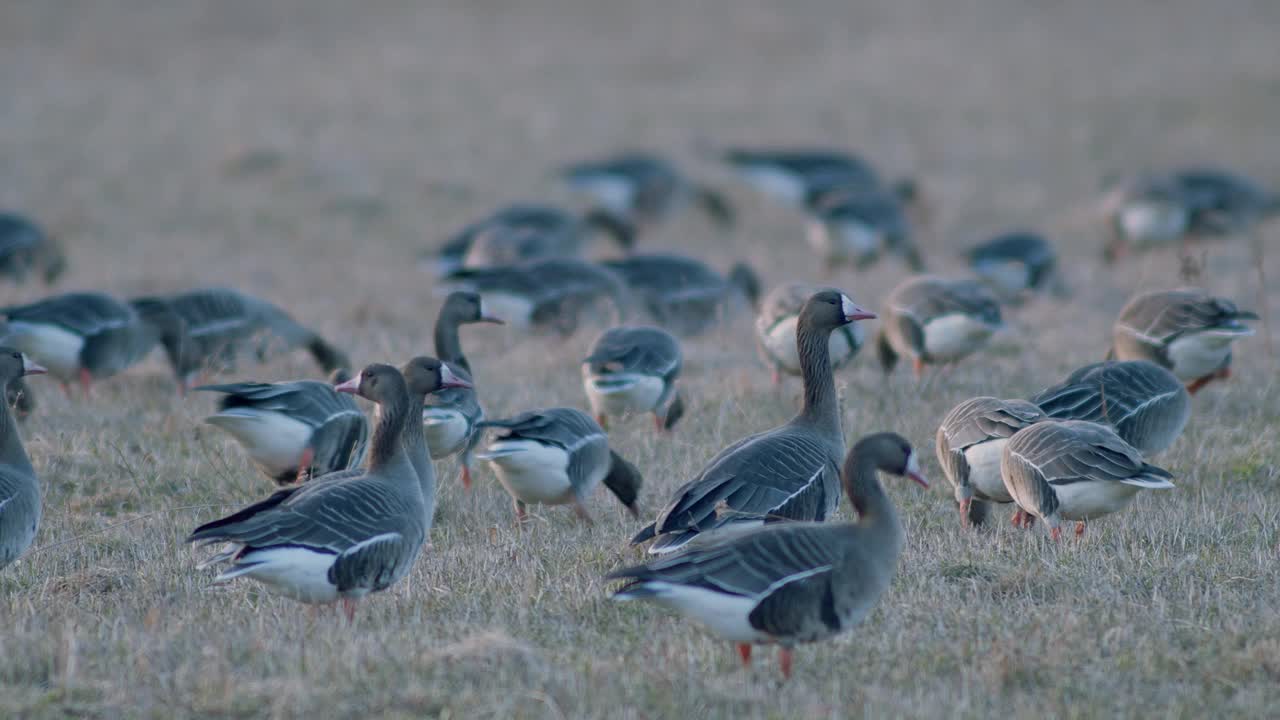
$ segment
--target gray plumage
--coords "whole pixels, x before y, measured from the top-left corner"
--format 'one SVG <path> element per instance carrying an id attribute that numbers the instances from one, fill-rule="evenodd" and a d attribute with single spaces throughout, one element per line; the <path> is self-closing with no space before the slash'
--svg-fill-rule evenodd
<path id="1" fill-rule="evenodd" d="M 655 323 L 682 336 L 698 335 L 712 328 L 730 308 L 736 295 L 741 295 L 752 307 L 759 301 L 760 281 L 754 270 L 744 263 L 735 264 L 727 278 L 698 260 L 673 254 L 632 255 L 624 259 L 604 261 L 603 265 L 619 275 Z"/>
<path id="2" fill-rule="evenodd" d="M 808 299 L 822 288 L 804 283 L 785 283 L 774 288 L 761 301 L 755 323 L 755 332 L 759 356 L 775 375 L 775 379 L 781 374 L 800 376 L 801 368 L 795 339 L 795 331 L 801 310 Z M 829 356 L 831 365 L 835 370 L 844 367 L 854 359 L 866 342 L 866 331 L 860 323 L 853 323 L 833 329 L 829 343 Z"/>
<path id="3" fill-rule="evenodd" d="M 919 375 L 924 365 L 958 361 L 981 348 L 1003 324 L 998 301 L 990 291 L 975 280 L 950 280 L 934 276 L 914 276 L 899 284 L 885 300 L 876 346 L 885 372 L 893 370 L 899 356 L 909 357 Z"/>
<path id="4" fill-rule="evenodd" d="M 572 188 L 592 197 L 608 211 L 625 219 L 631 224 L 642 227 L 655 224 L 692 201 L 720 226 L 731 226 L 734 219 L 733 208 L 721 194 L 713 189 L 694 182 L 682 173 L 669 161 L 653 153 L 629 151 L 595 160 L 572 164 L 559 170 L 560 177 Z"/>
<path id="5" fill-rule="evenodd" d="M 1030 400 L 1052 418 L 1067 420 L 1082 420 L 1110 425 L 1125 442 L 1147 455 L 1158 453 L 1170 447 L 1182 431 L 1190 415 L 1190 397 L 1182 383 L 1168 371 L 1148 361 L 1106 361 L 1085 366 L 1073 372 L 1063 381 L 1038 393 Z"/>
<path id="6" fill-rule="evenodd" d="M 849 187 L 879 187 L 882 183 L 878 172 L 864 159 L 843 151 L 827 149 L 781 149 L 771 150 L 740 148 L 731 148 L 723 152 L 722 159 L 758 190 L 799 206 L 803 203 L 815 188 L 839 184 Z"/>
<path id="7" fill-rule="evenodd" d="M 448 277 L 447 284 L 452 290 L 466 290 L 480 294 L 486 304 L 504 321 L 521 327 L 550 328 L 569 336 L 577 329 L 582 311 L 607 298 L 613 304 L 616 321 L 625 320 L 629 303 L 629 293 L 624 282 L 616 273 L 598 264 L 567 258 L 554 258 L 517 265 L 457 270 Z"/>
<path id="8" fill-rule="evenodd" d="M 38 273 L 47 286 L 57 281 L 66 268 L 66 259 L 59 244 L 35 222 L 16 213 L 0 212 L 0 275 L 17 284 L 24 284 L 30 275 Z"/>
<path id="9" fill-rule="evenodd" d="M 633 230 L 624 222 L 603 212 L 593 212 L 581 217 L 559 207 L 528 204 L 517 204 L 505 207 L 468 225 L 447 241 L 437 253 L 437 261 L 441 275 L 447 275 L 464 267 L 474 268 L 511 265 L 547 258 L 580 256 L 594 230 L 602 230 L 608 233 L 626 250 L 634 244 Z"/>
<path id="10" fill-rule="evenodd" d="M 936 456 L 960 506 L 962 522 L 976 526 L 984 523 L 989 511 L 988 502 L 1005 503 L 1012 502 L 1001 477 L 1000 466 L 1003 447 L 1016 432 L 1046 417 L 1045 413 L 1034 404 L 1021 400 L 1007 400 L 983 396 L 961 402 L 946 415 L 936 434 Z"/>
<path id="11" fill-rule="evenodd" d="M 663 429 L 670 429 L 683 413 L 683 404 L 677 392 L 676 383 L 683 365 L 683 357 L 679 342 L 669 333 L 656 327 L 636 326 L 623 326 L 608 329 L 597 338 L 583 362 L 583 378 L 587 395 L 597 419 L 636 412 L 652 412 Z"/>
<path id="12" fill-rule="evenodd" d="M 1019 303 L 1029 294 L 1049 291 L 1062 297 L 1067 292 L 1058 268 L 1056 251 L 1045 237 L 1032 231 L 1014 231 L 998 235 L 969 249 L 965 254 L 969 266 L 1004 302 Z"/>
<path id="13" fill-rule="evenodd" d="M 6 404 L 0 408 L 0 571 L 23 554 L 33 542 L 42 517 L 41 492 L 38 479 L 27 455 L 16 423 Z M 0 380 L 5 386 L 27 374 L 41 374 L 45 369 L 28 362 L 22 352 L 11 347 L 0 347 Z"/>
<path id="14" fill-rule="evenodd" d="M 1196 288 L 1142 293 L 1131 299 L 1121 311 L 1113 327 L 1112 338 L 1112 356 L 1122 360 L 1148 360 L 1168 369 L 1184 383 L 1193 383 L 1193 392 L 1210 379 L 1228 375 L 1231 362 L 1231 346 L 1236 339 L 1253 334 L 1253 329 L 1244 322 L 1258 319 L 1255 313 L 1239 309 L 1234 302 Z"/>
<path id="15" fill-rule="evenodd" d="M 903 201 L 889 189 L 877 185 L 865 186 L 836 183 L 830 186 L 811 189 L 805 208 L 809 221 L 808 241 L 812 249 L 820 255 L 826 270 L 830 272 L 847 265 L 860 270 L 869 268 L 887 253 L 901 258 L 911 272 L 923 272 L 924 260 L 915 244 Z"/>

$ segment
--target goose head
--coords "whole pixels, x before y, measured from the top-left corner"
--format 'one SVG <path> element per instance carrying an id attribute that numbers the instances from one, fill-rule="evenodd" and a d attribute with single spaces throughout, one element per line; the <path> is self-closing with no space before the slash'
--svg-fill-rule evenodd
<path id="1" fill-rule="evenodd" d="M 825 289 L 817 292 L 808 299 L 801 310 L 798 323 L 800 327 L 807 327 L 817 330 L 829 331 L 855 321 L 876 318 L 876 314 L 858 306 L 846 294 L 834 289 Z"/>
<path id="2" fill-rule="evenodd" d="M 47 369 L 33 362 L 21 352 L 13 348 L 7 347 L 0 347 L 0 381 L 6 386 L 14 380 L 27 375 L 47 374 Z"/>
<path id="3" fill-rule="evenodd" d="M 399 396 L 407 395 L 406 383 L 400 372 L 390 365 L 375 363 L 364 368 L 359 375 L 335 386 L 336 391 L 358 395 L 380 405 L 392 402 Z"/>
<path id="4" fill-rule="evenodd" d="M 445 363 L 435 358 L 427 357 L 415 357 L 406 363 L 401 370 L 411 396 L 426 395 L 447 388 L 472 388 L 473 384 L 459 371 L 454 371 Z"/>
<path id="5" fill-rule="evenodd" d="M 446 312 L 459 323 L 481 323 L 504 324 L 504 321 L 488 313 L 482 298 L 478 293 L 467 291 L 455 291 L 448 296 L 445 303 Z"/>

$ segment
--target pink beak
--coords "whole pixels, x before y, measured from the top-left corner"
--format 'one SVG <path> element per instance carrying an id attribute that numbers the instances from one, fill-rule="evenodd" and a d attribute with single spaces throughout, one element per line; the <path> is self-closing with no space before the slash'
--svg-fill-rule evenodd
<path id="1" fill-rule="evenodd" d="M 44 367 L 32 362 L 28 360 L 24 360 L 23 371 L 23 375 L 38 375 L 47 374 L 48 370 Z"/>
<path id="2" fill-rule="evenodd" d="M 356 376 L 344 382 L 334 386 L 334 390 L 341 393 L 357 394 L 359 389 L 361 375 Z"/>
<path id="3" fill-rule="evenodd" d="M 445 364 L 441 364 L 440 372 L 441 374 L 441 388 L 474 388 L 473 384 L 465 379 L 457 375 Z"/>
<path id="4" fill-rule="evenodd" d="M 909 472 L 908 475 L 912 480 L 916 482 L 920 485 L 925 488 L 929 487 L 928 481 L 926 479 L 921 473 L 917 472 Z"/>
<path id="5" fill-rule="evenodd" d="M 849 321 L 852 322 L 861 320 L 874 319 L 878 317 L 875 313 L 857 307 L 852 314 L 846 316 Z"/>

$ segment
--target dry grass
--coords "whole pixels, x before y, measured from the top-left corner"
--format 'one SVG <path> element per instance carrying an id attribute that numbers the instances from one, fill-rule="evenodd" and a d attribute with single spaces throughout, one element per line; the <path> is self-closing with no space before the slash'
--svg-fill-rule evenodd
<path id="1" fill-rule="evenodd" d="M 417 250 L 493 204 L 523 198 L 567 199 L 545 176 L 557 162 L 621 146 L 651 146 L 689 157 L 698 141 L 833 143 L 861 148 L 889 169 L 920 174 L 936 197 L 940 232 L 925 242 L 936 268 L 979 234 L 1022 223 L 1045 228 L 1057 240 L 1079 293 L 1069 306 L 1030 306 L 1015 321 L 1026 330 L 944 380 L 882 379 L 866 357 L 843 375 L 848 435 L 893 428 L 929 449 L 936 422 L 954 402 L 975 394 L 1024 395 L 1102 353 L 1107 324 L 1132 289 L 1177 283 L 1172 256 L 1101 270 L 1098 231 L 1080 213 L 1104 173 L 1136 164 L 1213 159 L 1280 183 L 1275 3 L 1131 2 L 826 2 L 370 2 L 8 2 L 0 10 L 0 202 L 50 221 L 73 251 L 68 287 L 137 292 L 222 282 L 267 295 L 346 344 L 359 361 L 396 360 L 429 349 L 433 283 L 412 264 Z M 1177 475 L 1178 490 L 1150 496 L 1060 548 L 1001 523 L 989 534 L 961 534 L 947 493 L 894 485 L 910 536 L 899 579 L 861 630 L 798 653 L 796 680 L 780 685 L 771 664 L 744 672 L 727 646 L 651 607 L 607 603 L 601 574 L 636 557 L 622 542 L 636 527 L 601 494 L 595 527 L 581 527 L 564 508 L 543 510 L 524 534 L 512 529 L 509 502 L 487 474 L 466 497 L 445 463 L 442 505 L 430 552 L 405 584 L 366 603 L 354 628 L 242 585 L 213 589 L 180 540 L 197 523 L 269 491 L 229 440 L 199 423 L 210 401 L 173 398 L 159 360 L 106 385 L 91 403 L 68 402 L 45 384 L 25 436 L 45 487 L 46 515 L 35 552 L 0 575 L 0 715 L 15 717 L 505 717 L 1184 716 L 1273 714 L 1280 669 L 1280 588 L 1276 369 L 1255 338 L 1239 348 L 1236 379 L 1200 394 L 1188 432 L 1160 461 Z M 616 447 L 645 471 L 650 511 L 728 440 L 781 421 L 794 410 L 798 385 L 774 392 L 749 347 L 749 319 L 739 318 L 719 335 L 687 345 L 690 413 L 674 437 L 655 440 L 643 418 L 615 429 Z M 584 404 L 575 369 L 589 332 L 561 346 L 485 328 L 465 331 L 486 404 L 493 416 L 544 404 Z M 649 247 L 688 249 L 724 267 L 737 256 L 757 262 L 771 284 L 812 275 L 793 215 L 735 190 L 746 223 L 730 238 L 684 217 L 644 241 Z M 1213 247 L 1207 285 L 1256 306 L 1249 248 L 1243 243 Z M 837 279 L 856 299 L 873 305 L 901 273 L 895 267 Z M 265 380 L 314 372 L 297 357 L 254 371 Z M 29 299 L 40 289 L 4 289 L 0 301 Z M 699 175 L 722 181 L 717 168 L 691 162 Z"/>

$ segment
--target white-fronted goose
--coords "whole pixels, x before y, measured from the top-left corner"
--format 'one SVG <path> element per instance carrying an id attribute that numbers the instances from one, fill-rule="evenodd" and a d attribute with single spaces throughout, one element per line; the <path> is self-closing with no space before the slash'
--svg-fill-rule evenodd
<path id="1" fill-rule="evenodd" d="M 1057 265 L 1057 256 L 1055 250 L 1045 237 L 1032 231 L 1020 230 L 998 235 L 967 250 L 966 259 L 971 270 L 988 285 L 1004 303 L 1021 304 L 1033 293 L 1050 292 L 1059 297 L 1065 297 L 1068 291 Z"/>
<path id="2" fill-rule="evenodd" d="M 807 238 L 810 246 L 821 257 L 824 272 L 831 274 L 845 265 L 861 271 L 871 266 L 887 253 L 900 257 L 911 272 L 923 272 L 924 262 L 912 238 L 912 232 L 902 200 L 891 191 L 879 186 L 862 187 L 837 184 L 831 187 L 820 187 L 812 191 L 804 209 L 808 218 Z"/>
<path id="3" fill-rule="evenodd" d="M 38 272 L 46 285 L 54 284 L 66 269 L 66 259 L 59 244 L 33 221 L 16 213 L 0 212 L 0 276 L 22 285 L 30 275 Z"/>
<path id="4" fill-rule="evenodd" d="M 675 384 L 682 368 L 682 353 L 678 340 L 660 328 L 641 326 L 622 326 L 608 329 L 594 342 L 582 368 L 584 387 L 597 422 L 605 428 L 609 416 L 623 416 L 634 413 L 652 413 L 655 426 L 659 431 L 671 429 L 684 413 L 684 404 Z"/>
<path id="5" fill-rule="evenodd" d="M 848 630 L 862 622 L 892 581 L 904 542 L 903 530 L 892 502 L 877 479 L 877 470 L 908 477 L 927 487 L 910 444 L 896 433 L 882 433 L 862 438 L 845 459 L 842 475 L 844 489 L 859 518 L 855 523 L 783 523 L 696 544 L 684 553 L 609 574 L 605 579 L 622 579 L 628 582 L 613 594 L 614 600 L 647 600 L 664 605 L 707 627 L 713 634 L 737 644 L 743 663 L 749 664 L 753 644 L 779 644 L 782 676 L 791 677 L 792 649 L 796 644 L 819 641 Z"/>
<path id="6" fill-rule="evenodd" d="M 822 288 L 801 283 L 788 283 L 776 287 L 765 296 L 755 322 L 757 345 L 762 359 L 771 370 L 773 383 L 780 384 L 782 375 L 801 376 L 802 368 L 796 340 L 796 335 L 800 314 L 807 300 Z M 836 328 L 831 332 L 829 342 L 829 357 L 832 369 L 840 369 L 851 361 L 865 343 L 865 329 L 858 323 L 851 323 Z"/>
<path id="7" fill-rule="evenodd" d="M 34 540 L 42 515 L 41 497 L 39 481 L 25 451 L 18 427 L 6 404 L 0 410 L 0 570 L 9 565 L 26 551 Z M 43 374 L 46 370 L 25 357 L 22 352 L 14 348 L 0 347 L 0 381 L 6 385 L 24 376 Z"/>
<path id="8" fill-rule="evenodd" d="M 377 364 L 366 367 L 358 377 L 336 387 L 343 392 L 355 392 L 378 404 L 379 419 L 371 445 L 366 471 L 353 477 L 340 475 L 279 490 L 271 497 L 224 518 L 199 526 L 188 538 L 188 542 L 231 544 L 201 566 L 229 561 L 230 565 L 215 578 L 218 583 L 244 576 L 259 581 L 272 592 L 306 603 L 319 604 L 342 600 L 349 619 L 353 618 L 356 601 L 369 593 L 385 590 L 408 573 L 424 543 L 426 529 L 424 500 L 418 476 L 403 446 L 401 435 L 409 419 L 410 399 L 403 376 L 393 367 Z"/>
<path id="9" fill-rule="evenodd" d="M 722 159 L 759 192 L 770 195 L 800 208 L 816 188 L 838 184 L 850 187 L 880 187 L 882 183 L 879 173 L 864 159 L 843 151 L 827 149 L 783 149 L 771 150 L 740 148 L 730 148 L 723 152 Z"/>
<path id="10" fill-rule="evenodd" d="M 1006 445 L 1002 455 L 1001 472 L 1008 492 L 1024 514 L 1024 525 L 1028 526 L 1037 518 L 1044 520 L 1055 540 L 1059 539 L 1061 520 L 1076 521 L 1076 535 L 1083 535 L 1087 521 L 1118 511 L 1127 505 L 1140 489 L 1173 489 L 1170 473 L 1144 461 L 1140 452 L 1122 440 L 1111 427 L 1093 422 L 1069 420 L 1044 420 L 1017 432 Z"/>
<path id="11" fill-rule="evenodd" d="M 1088 365 L 1073 372 L 1062 382 L 1037 394 L 1030 400 L 1054 419 L 1091 421 L 1111 426 L 1123 440 L 1145 455 L 1153 455 L 1169 448 L 1179 436 L 1190 416 L 1190 394 L 1172 373 L 1149 361 L 1109 361 Z"/>
<path id="12" fill-rule="evenodd" d="M 955 362 L 980 349 L 1002 325 L 999 304 L 994 295 L 978 282 L 970 280 L 949 280 L 934 276 L 917 276 L 904 281 L 893 290 L 885 301 L 876 345 L 885 372 L 891 372 L 900 356 L 910 359 L 916 376 L 922 376 L 925 365 Z"/>
<path id="13" fill-rule="evenodd" d="M 839 466 L 845 447 L 829 352 L 829 337 L 834 330 L 855 321 L 875 317 L 838 290 L 828 289 L 814 294 L 802 309 L 795 333 L 804 384 L 804 408 L 789 423 L 743 439 L 721 451 L 694 479 L 680 488 L 669 505 L 659 513 L 655 521 L 632 538 L 633 545 L 657 538 L 648 551 L 656 554 L 677 550 L 698 535 L 731 526 L 744 527 L 776 519 L 824 520 L 833 513 L 839 502 Z"/>
<path id="14" fill-rule="evenodd" d="M 1004 446 L 1017 431 L 1046 418 L 1045 412 L 1032 403 L 1021 400 L 1004 400 L 993 397 L 976 397 L 958 404 L 945 417 L 936 434 L 936 453 L 938 461 L 953 489 L 959 507 L 962 525 L 979 526 L 985 522 L 989 511 L 988 503 L 1009 503 L 1013 500 L 1006 489 L 1001 474 L 1001 463 Z"/>
<path id="15" fill-rule="evenodd" d="M 102 293 L 69 293 L 50 297 L 32 304 L 6 308 L 0 311 L 7 319 L 2 341 L 25 353 L 47 368 L 69 393 L 69 382 L 78 381 L 87 395 L 91 382 L 111 377 L 142 360 L 160 340 L 173 341 L 180 331 L 174 323 L 143 316 L 130 305 Z"/>
<path id="16" fill-rule="evenodd" d="M 578 516 L 587 522 L 592 521 L 584 503 L 597 485 L 603 483 L 633 515 L 637 514 L 637 498 L 642 479 L 638 470 L 611 450 L 605 432 L 589 415 L 573 408 L 552 408 L 527 412 L 510 419 L 483 421 L 480 426 L 503 430 L 477 457 L 491 464 L 499 480 L 513 498 L 517 521 L 524 521 L 528 504 L 572 504 Z"/>
<path id="17" fill-rule="evenodd" d="M 707 186 L 696 183 L 680 172 L 672 163 L 653 153 L 632 151 L 567 166 L 561 169 L 559 174 L 570 187 L 591 197 L 608 211 L 627 220 L 632 225 L 643 228 L 655 225 L 672 212 L 693 201 L 719 226 L 728 227 L 734 223 L 733 207 L 722 194 Z"/>
<path id="18" fill-rule="evenodd" d="M 511 265 L 534 260 L 556 257 L 574 257 L 580 255 L 593 230 L 601 230 L 613 237 L 624 251 L 630 251 L 634 244 L 634 230 L 623 220 L 603 211 L 592 211 L 581 217 L 559 207 L 530 204 L 517 204 L 505 207 L 465 227 L 449 240 L 436 254 L 437 269 L 441 275 L 446 276 L 464 267 L 482 267 Z"/>
<path id="19" fill-rule="evenodd" d="M 737 262 L 731 269 L 727 278 L 700 261 L 674 254 L 646 254 L 602 262 L 621 277 L 655 323 L 681 336 L 693 336 L 706 331 L 718 322 L 735 299 L 735 295 L 741 295 L 753 308 L 758 304 L 761 287 L 759 277 L 749 265 Z"/>
<path id="20" fill-rule="evenodd" d="M 401 369 L 410 397 L 409 418 L 422 417 L 427 402 L 436 394 L 460 390 L 474 389 L 468 377 L 454 372 L 449 365 L 436 358 L 419 356 L 409 360 Z M 437 481 L 428 446 L 423 424 L 410 421 L 403 433 L 402 441 L 409 459 L 419 479 L 424 500 L 425 526 L 428 531 L 432 528 L 437 495 Z"/>
<path id="21" fill-rule="evenodd" d="M 1194 393 L 1215 378 L 1227 378 L 1230 374 L 1232 343 L 1239 338 L 1253 334 L 1254 330 L 1242 321 L 1258 319 L 1256 313 L 1241 310 L 1231 301 L 1194 288 L 1143 293 L 1131 299 L 1121 311 L 1113 328 L 1112 341 L 1112 357 L 1123 360 L 1148 360 L 1168 369 Z"/>
<path id="22" fill-rule="evenodd" d="M 482 268 L 465 268 L 448 275 L 446 286 L 451 290 L 467 290 L 481 295 L 488 313 L 519 329 L 536 328 L 549 328 L 565 336 L 570 335 L 578 328 L 580 312 L 606 298 L 612 301 L 618 322 L 626 319 L 629 294 L 624 282 L 616 273 L 598 264 L 567 258 L 554 258 L 517 265 Z"/>
<path id="23" fill-rule="evenodd" d="M 338 370 L 330 377 L 333 384 L 311 380 L 271 383 L 250 382 L 199 386 L 193 390 L 224 393 L 216 412 L 204 421 L 224 430 L 239 442 L 262 472 L 281 485 L 358 466 L 363 462 L 369 434 L 368 419 L 351 398 L 334 390 L 332 386 L 350 379 L 346 371 Z"/>

